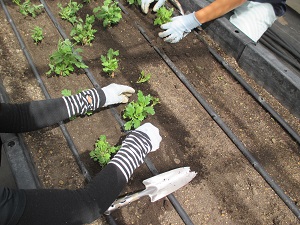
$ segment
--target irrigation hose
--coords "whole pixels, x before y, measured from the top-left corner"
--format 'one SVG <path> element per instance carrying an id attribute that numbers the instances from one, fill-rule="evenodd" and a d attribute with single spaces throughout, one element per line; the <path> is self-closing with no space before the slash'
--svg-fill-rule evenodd
<path id="1" fill-rule="evenodd" d="M 189 217 L 175 197 L 171 194 L 167 196 L 181 218 L 187 225 L 193 225 L 193 224 Z M 39 1 L 43 4 L 46 11 L 48 15 L 53 22 L 55 26 L 56 27 L 63 38 L 66 39 L 68 38 L 64 31 L 56 20 L 51 11 L 45 2 L 45 1 L 41 0 Z M 154 176 L 158 174 L 158 172 L 153 163 L 146 156 L 145 162 L 148 168 Z M 124 122 L 120 117 L 114 107 L 110 106 L 110 109 L 115 118 L 123 128 Z M 84 70 L 87 74 L 92 83 L 95 87 L 100 87 L 100 86 L 95 79 L 93 75 L 88 68 Z M 120 3 L 119 5 L 122 10 L 124 10 L 125 15 L 129 15 L 128 14 L 125 9 Z M 110 217 L 112 215 L 106 215 Z M 109 222 L 112 218 L 108 220 Z"/>

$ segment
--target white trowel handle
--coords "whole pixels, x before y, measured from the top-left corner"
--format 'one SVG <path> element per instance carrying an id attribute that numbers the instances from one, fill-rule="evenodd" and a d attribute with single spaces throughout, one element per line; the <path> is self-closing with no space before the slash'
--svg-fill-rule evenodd
<path id="1" fill-rule="evenodd" d="M 143 191 L 142 191 L 129 195 L 125 196 L 114 201 L 112 205 L 103 213 L 106 215 L 108 215 L 113 211 L 129 204 L 137 200 L 146 195 L 147 195 L 147 193 L 146 189 Z"/>

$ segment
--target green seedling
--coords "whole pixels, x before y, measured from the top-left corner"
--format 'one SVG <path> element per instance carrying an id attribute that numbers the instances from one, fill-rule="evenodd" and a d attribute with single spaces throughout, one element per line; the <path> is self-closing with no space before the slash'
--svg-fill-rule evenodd
<path id="1" fill-rule="evenodd" d="M 151 78 L 151 74 L 150 73 L 146 74 L 145 71 L 141 71 L 140 75 L 136 83 L 142 83 L 146 82 Z"/>
<path id="2" fill-rule="evenodd" d="M 43 6 L 42 4 L 36 5 L 37 4 L 32 4 L 30 0 L 27 0 L 24 2 L 22 4 L 20 0 L 13 0 L 13 2 L 19 6 L 20 13 L 26 16 L 32 16 L 34 19 L 37 15 L 41 14 Z"/>
<path id="3" fill-rule="evenodd" d="M 35 44 L 38 44 L 39 43 L 44 39 L 43 30 L 41 27 L 35 26 L 33 30 L 32 29 L 32 34 L 31 36 L 34 41 Z"/>
<path id="4" fill-rule="evenodd" d="M 68 89 L 63 89 L 61 92 L 62 96 L 68 97 L 72 95 L 72 91 Z"/>
<path id="5" fill-rule="evenodd" d="M 154 25 L 161 25 L 171 21 L 171 19 L 173 12 L 173 8 L 169 10 L 165 7 L 163 6 L 160 8 L 159 9 L 156 14 L 156 17 L 154 21 Z"/>
<path id="6" fill-rule="evenodd" d="M 106 137 L 105 135 L 101 135 L 97 141 L 96 141 L 94 150 L 90 152 L 90 157 L 95 161 L 96 161 L 103 167 L 111 160 L 112 154 L 115 154 L 120 148 L 120 146 L 112 146 L 107 142 Z"/>
<path id="7" fill-rule="evenodd" d="M 149 115 L 154 115 L 155 113 L 154 106 L 159 103 L 159 98 L 156 98 L 150 95 L 150 94 L 146 96 L 139 90 L 137 94 L 138 99 L 136 100 L 138 101 L 132 101 L 126 106 L 124 111 L 123 116 L 124 119 L 128 120 L 124 125 L 124 129 L 126 130 L 130 130 L 133 128 L 135 129 L 139 127 L 142 121 Z"/>
<path id="8" fill-rule="evenodd" d="M 77 16 L 77 12 L 84 6 L 81 4 L 76 3 L 78 2 L 72 2 L 72 0 L 70 0 L 67 6 L 65 7 L 63 7 L 61 3 L 58 3 L 57 6 L 58 6 L 60 10 L 59 15 L 60 15 L 62 19 L 66 20 L 72 24 L 73 26 L 77 21 L 78 23 Z"/>
<path id="9" fill-rule="evenodd" d="M 50 69 L 46 74 L 50 74 L 53 72 L 58 75 L 64 76 L 68 76 L 70 73 L 74 71 L 75 67 L 80 68 L 87 68 L 89 67 L 82 62 L 82 58 L 78 53 L 82 52 L 82 49 L 78 48 L 73 51 L 73 46 L 70 40 L 68 39 L 67 39 L 63 41 L 59 40 L 58 47 L 57 51 L 50 55 L 50 61 L 49 65 Z"/>
<path id="10" fill-rule="evenodd" d="M 95 19 L 94 15 L 90 16 L 87 13 L 86 17 L 85 24 L 82 19 L 79 19 L 77 24 L 73 27 L 70 34 L 76 42 L 76 43 L 80 43 L 83 45 L 91 45 L 91 43 L 94 39 L 95 38 L 94 34 L 98 31 L 96 29 L 92 29 L 93 24 L 95 20 Z"/>
<path id="11" fill-rule="evenodd" d="M 103 27 L 108 27 L 115 24 L 119 23 L 119 22 L 121 19 L 122 18 L 121 9 L 118 5 L 114 0 L 105 0 L 103 6 L 101 7 L 99 6 L 93 9 L 93 12 L 98 20 L 103 20 Z"/>
<path id="12" fill-rule="evenodd" d="M 103 71 L 109 74 L 113 79 L 115 71 L 118 69 L 118 59 L 115 57 L 119 55 L 119 50 L 114 51 L 111 47 L 108 51 L 106 56 L 102 55 L 101 56 L 101 60 L 103 68 Z"/>
<path id="13" fill-rule="evenodd" d="M 127 2 L 129 5 L 133 5 L 134 4 L 140 6 L 141 4 L 141 0 L 127 0 Z"/>

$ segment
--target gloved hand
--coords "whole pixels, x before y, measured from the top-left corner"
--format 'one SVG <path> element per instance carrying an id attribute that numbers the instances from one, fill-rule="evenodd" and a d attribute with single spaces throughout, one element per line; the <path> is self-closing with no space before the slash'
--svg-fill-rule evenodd
<path id="1" fill-rule="evenodd" d="M 114 83 L 102 88 L 102 90 L 104 93 L 106 98 L 105 105 L 104 103 L 103 107 L 114 104 L 121 103 L 126 103 L 128 102 L 128 98 L 136 91 L 134 89 L 128 86 L 124 85 L 120 85 Z"/>
<path id="2" fill-rule="evenodd" d="M 149 10 L 149 5 L 153 2 L 155 1 L 153 0 L 141 0 L 141 8 L 144 13 L 147 14 Z M 153 10 L 155 13 L 163 4 L 164 6 L 164 4 L 166 0 L 158 0 L 158 2 L 154 5 Z"/>
<path id="3" fill-rule="evenodd" d="M 164 41 L 172 43 L 176 43 L 178 42 L 195 28 L 202 25 L 197 19 L 195 16 L 195 12 L 186 15 L 174 17 L 173 17 L 171 22 L 161 25 L 161 29 L 167 30 L 159 33 L 159 37 L 164 38 Z"/>
<path id="4" fill-rule="evenodd" d="M 159 133 L 159 129 L 150 123 L 145 123 L 136 129 L 136 131 L 140 131 L 148 135 L 149 138 L 152 145 L 152 150 L 151 148 L 150 152 L 156 151 L 159 147 L 160 143 L 162 139 L 162 138 Z"/>

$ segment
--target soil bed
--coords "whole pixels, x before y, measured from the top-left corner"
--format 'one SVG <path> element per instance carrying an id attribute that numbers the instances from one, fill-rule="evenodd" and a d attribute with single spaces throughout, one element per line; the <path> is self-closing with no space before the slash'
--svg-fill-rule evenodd
<path id="1" fill-rule="evenodd" d="M 160 173 L 179 167 L 188 166 L 199 174 L 192 182 L 174 193 L 174 194 L 195 225 L 196 224 L 298 224 L 298 220 L 264 180 L 248 162 L 236 147 L 203 108 L 137 29 L 135 23 L 141 24 L 153 43 L 165 52 L 193 85 L 257 159 L 291 199 L 297 203 L 300 201 L 300 177 L 298 172 L 300 168 L 299 145 L 282 129 L 214 58 L 209 52 L 205 44 L 198 39 L 194 34 L 190 34 L 177 44 L 164 43 L 157 35 L 161 28 L 153 25 L 154 14 L 143 15 L 137 7 L 121 2 L 130 14 L 125 15 L 118 25 L 105 29 L 98 20 L 93 28 L 98 30 L 92 46 L 77 46 L 83 49 L 82 55 L 91 72 L 102 87 L 112 83 L 124 84 L 160 98 L 160 104 L 155 106 L 156 114 L 146 119 L 158 127 L 163 138 L 160 149 L 148 156 Z M 82 69 L 67 77 L 47 76 L 49 57 L 57 48 L 58 41 L 61 37 L 45 12 L 35 19 L 22 16 L 18 11 L 17 6 L 10 1 L 4 1 L 52 98 L 60 97 L 62 89 L 70 89 L 74 94 L 77 90 L 94 87 Z M 84 185 L 85 181 L 58 126 L 24 134 L 24 136 L 44 188 L 78 188 Z M 0 77 L 10 97 L 12 102 L 22 102 L 44 98 L 36 80 L 20 48 L 16 38 L 2 10 L 0 15 L 2 23 L 0 36 L 1 46 Z M 119 124 L 109 109 L 102 109 L 99 113 L 69 121 L 66 125 L 83 161 L 93 176 L 101 167 L 90 159 L 89 154 L 95 142 L 101 134 L 105 134 L 111 144 L 117 144 L 124 134 Z M 166 198 L 152 204 L 147 197 L 111 214 L 119 224 L 184 224 Z M 270 95 L 247 76 L 235 63 L 219 49 L 221 53 L 267 102 L 300 134 L 300 126 L 299 119 L 295 118 Z M 119 69 L 113 79 L 102 72 L 100 56 L 106 54 L 109 48 L 120 51 Z M 133 192 L 144 188 L 141 182 L 152 175 L 146 165 L 142 165 L 135 172 L 122 194 Z M 51 10 L 68 35 L 72 27 L 69 23 L 60 19 L 58 12 L 57 1 L 47 1 Z M 36 25 L 43 28 L 45 38 L 39 45 L 35 45 L 31 37 L 31 31 Z M 79 15 L 84 19 L 86 14 L 92 15 L 92 9 L 102 4 L 102 1 L 93 1 L 89 4 L 85 4 Z M 141 70 L 153 75 L 148 83 L 136 84 Z M 217 45 L 204 34 L 200 33 L 214 47 L 218 49 Z M 115 107 L 120 116 L 125 106 L 120 105 Z M 106 224 L 105 219 L 101 218 L 93 224 Z M 60 1 L 64 5 L 70 1 Z"/>

